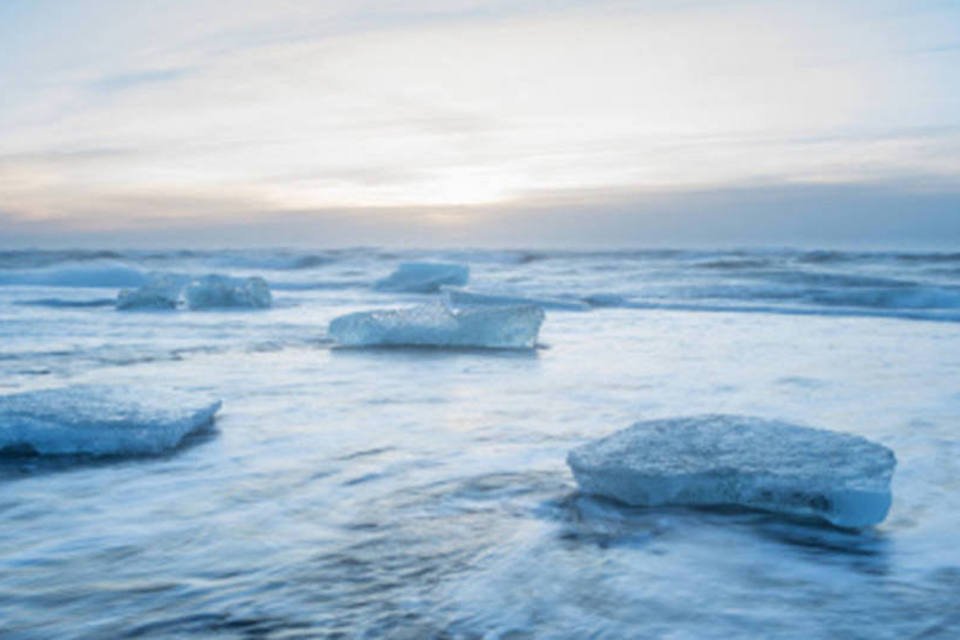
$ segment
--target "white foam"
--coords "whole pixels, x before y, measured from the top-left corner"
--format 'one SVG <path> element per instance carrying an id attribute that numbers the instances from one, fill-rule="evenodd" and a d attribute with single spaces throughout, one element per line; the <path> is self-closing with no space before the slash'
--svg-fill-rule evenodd
<path id="1" fill-rule="evenodd" d="M 29 451 L 43 455 L 87 455 L 100 456 L 157 454 L 175 447 L 189 434 L 209 427 L 222 402 L 204 396 L 178 391 L 116 386 L 81 385 L 0 396 L 0 451 Z"/>
<path id="2" fill-rule="evenodd" d="M 544 317 L 543 310 L 535 306 L 482 307 L 457 309 L 436 302 L 407 309 L 387 310 L 354 313 L 336 318 L 329 324 L 329 336 L 343 346 L 416 346 L 502 348 L 533 348 Z"/>
<path id="3" fill-rule="evenodd" d="M 572 450 L 567 460 L 583 492 L 606 496 L 633 505 L 737 505 L 827 520 L 837 526 L 858 528 L 877 524 L 885 518 L 891 504 L 890 481 L 897 460 L 891 450 L 861 437 L 750 417 L 722 415 L 711 415 L 644 422 Z"/>
<path id="4" fill-rule="evenodd" d="M 442 285 L 450 285 L 461 286 L 466 284 L 469 278 L 469 267 L 464 264 L 432 262 L 410 262 L 401 264 L 389 277 L 376 281 L 374 288 L 381 291 L 418 293 L 430 293 L 438 291 Z"/>

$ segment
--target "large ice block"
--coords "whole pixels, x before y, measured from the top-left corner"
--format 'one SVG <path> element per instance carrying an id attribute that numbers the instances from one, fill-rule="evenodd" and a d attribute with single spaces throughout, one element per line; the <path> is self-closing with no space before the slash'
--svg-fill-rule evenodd
<path id="1" fill-rule="evenodd" d="M 333 319 L 329 327 L 329 336 L 341 346 L 413 346 L 503 348 L 534 348 L 544 316 L 543 310 L 535 306 L 476 307 L 460 309 L 449 307 L 440 301 L 411 308 L 353 313 Z"/>
<path id="2" fill-rule="evenodd" d="M 180 305 L 182 289 L 187 281 L 184 277 L 171 274 L 153 274 L 143 285 L 135 289 L 123 289 L 117 294 L 116 308 L 122 310 L 175 309 Z"/>
<path id="3" fill-rule="evenodd" d="M 591 308 L 588 304 L 580 300 L 574 300 L 559 298 L 530 296 L 502 291 L 480 291 L 445 286 L 441 288 L 445 302 L 452 307 L 524 305 L 534 305 L 545 309 L 552 310 L 582 311 Z"/>
<path id="4" fill-rule="evenodd" d="M 175 274 L 153 274 L 144 285 L 136 289 L 124 289 L 119 292 L 116 305 L 121 310 L 172 309 L 189 309 L 193 310 L 235 308 L 257 309 L 268 308 L 272 305 L 272 296 L 267 282 L 259 277 L 238 278 L 214 274 L 196 278 Z"/>
<path id="5" fill-rule="evenodd" d="M 822 519 L 841 527 L 859 528 L 880 523 L 886 516 L 891 504 L 890 480 L 897 462 L 892 451 L 862 437 L 758 418 L 732 415 L 709 415 L 642 422 L 571 451 L 567 460 L 583 492 L 602 495 L 633 505 L 735 505 Z"/>
<path id="6" fill-rule="evenodd" d="M 109 456 L 157 454 L 175 447 L 189 434 L 209 427 L 221 405 L 220 401 L 205 395 L 169 390 L 120 386 L 79 385 L 0 396 L 0 452 L 26 452 L 43 455 L 78 455 Z"/>
<path id="7" fill-rule="evenodd" d="M 183 299 L 187 308 L 194 309 L 241 308 L 269 308 L 273 302 L 269 287 L 264 279 L 259 277 L 235 278 L 219 275 L 209 275 L 191 281 L 182 291 Z"/>

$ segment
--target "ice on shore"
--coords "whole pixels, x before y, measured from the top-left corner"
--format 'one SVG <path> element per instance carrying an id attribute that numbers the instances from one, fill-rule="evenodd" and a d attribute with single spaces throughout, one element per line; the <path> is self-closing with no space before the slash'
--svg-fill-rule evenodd
<path id="1" fill-rule="evenodd" d="M 890 480 L 897 462 L 892 451 L 862 437 L 751 417 L 724 415 L 709 415 L 642 422 L 571 451 L 567 460 L 582 491 L 640 506 L 675 505 L 705 506 L 733 505 L 823 519 L 839 527 L 859 528 L 881 523 L 891 506 Z"/>
<path id="2" fill-rule="evenodd" d="M 229 308 L 241 308 L 254 309 L 269 308 L 272 304 L 272 296 L 266 281 L 259 277 L 237 278 L 219 275 L 211 275 L 195 278 L 172 274 L 154 274 L 144 285 L 136 289 L 124 289 L 118 294 L 116 307 L 123 310 L 174 309 L 182 308 L 195 310 Z"/>
<path id="3" fill-rule="evenodd" d="M 427 262 L 401 263 L 398 268 L 389 276 L 376 282 L 373 287 L 378 291 L 420 293 L 431 293 L 436 292 L 444 285 L 462 286 L 466 284 L 469 278 L 469 266 L 453 263 Z"/>
<path id="4" fill-rule="evenodd" d="M 335 318 L 330 324 L 328 333 L 333 340 L 344 346 L 416 346 L 494 348 L 534 348 L 544 316 L 543 310 L 535 306 L 520 306 L 453 308 L 439 301 L 407 309 L 385 310 L 353 313 Z"/>
<path id="5" fill-rule="evenodd" d="M 532 305 L 551 310 L 565 310 L 578 311 L 587 310 L 591 307 L 583 301 L 554 298 L 531 297 L 503 292 L 483 292 L 445 286 L 440 289 L 447 304 L 453 307 L 488 306 Z"/>
<path id="6" fill-rule="evenodd" d="M 80 385 L 0 396 L 0 452 L 48 455 L 126 456 L 156 454 L 176 447 L 188 434 L 208 428 L 221 405 L 219 400 L 186 392 L 117 386 Z"/>

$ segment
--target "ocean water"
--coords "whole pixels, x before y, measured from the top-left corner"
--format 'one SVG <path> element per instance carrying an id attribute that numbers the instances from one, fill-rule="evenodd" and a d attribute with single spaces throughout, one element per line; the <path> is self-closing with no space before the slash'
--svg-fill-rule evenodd
<path id="1" fill-rule="evenodd" d="M 354 248 L 340 251 L 0 252 L 0 393 L 79 383 L 181 388 L 215 395 L 225 402 L 214 431 L 160 457 L 99 460 L 8 457 L 0 460 L 0 638 L 24 638 L 956 638 L 960 632 L 960 254 L 856 253 L 821 251 L 653 251 L 594 253 L 514 251 L 401 252 Z M 749 510 L 631 509 L 579 494 L 564 460 L 568 449 L 641 420 L 707 412 L 742 413 L 862 434 L 896 451 L 891 515 L 878 528 L 854 533 Z M 375 292 L 369 285 L 403 261 L 428 259 L 468 263 L 473 289 L 590 303 L 587 311 L 548 310 L 537 350 L 333 349 L 325 334 L 328 321 L 346 312 L 421 303 L 431 295 Z M 148 273 L 262 275 L 274 291 L 273 309 L 242 311 L 120 312 L 112 307 L 118 288 L 139 284 Z"/>

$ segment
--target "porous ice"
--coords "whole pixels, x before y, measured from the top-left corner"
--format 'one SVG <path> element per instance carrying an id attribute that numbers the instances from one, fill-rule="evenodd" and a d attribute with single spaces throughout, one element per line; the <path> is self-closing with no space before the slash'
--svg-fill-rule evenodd
<path id="1" fill-rule="evenodd" d="M 461 286 L 466 284 L 469 278 L 469 267 L 464 264 L 432 262 L 411 262 L 400 264 L 398 268 L 387 277 L 377 281 L 374 285 L 375 289 L 382 291 L 418 293 L 431 293 L 436 292 L 444 285 L 450 285 Z"/>
<path id="2" fill-rule="evenodd" d="M 183 298 L 187 307 L 191 309 L 236 308 L 269 308 L 272 303 L 272 296 L 266 281 L 259 277 L 239 278 L 232 278 L 220 275 L 208 275 L 190 282 L 182 291 Z"/>
<path id="3" fill-rule="evenodd" d="M 558 298 L 540 297 L 531 297 L 504 292 L 484 292 L 444 286 L 441 290 L 446 304 L 453 307 L 484 306 L 533 305 L 546 309 L 580 311 L 590 309 L 589 305 L 579 300 L 567 300 Z"/>
<path id="4" fill-rule="evenodd" d="M 136 289 L 124 289 L 118 294 L 116 307 L 123 310 L 140 309 L 173 309 L 182 308 L 196 310 L 226 308 L 250 308 L 254 309 L 267 308 L 272 305 L 272 296 L 266 281 L 259 277 L 237 278 L 214 274 L 196 278 L 173 274 L 153 274 L 144 285 Z"/>
<path id="5" fill-rule="evenodd" d="M 518 306 L 451 308 L 439 301 L 407 309 L 385 310 L 353 313 L 335 318 L 329 325 L 329 336 L 343 346 L 414 346 L 504 348 L 533 348 L 544 317 L 543 309 L 535 306 Z"/>
<path id="6" fill-rule="evenodd" d="M 571 450 L 567 460 L 583 492 L 605 496 L 636 506 L 679 505 L 703 506 L 736 505 L 802 516 L 820 518 L 840 527 L 859 528 L 883 522 L 891 505 L 890 481 L 897 461 L 891 450 L 858 436 L 751 417 L 728 415 L 710 415 L 640 422 L 611 435 Z"/>
<path id="7" fill-rule="evenodd" d="M 100 456 L 157 454 L 175 447 L 190 433 L 203 430 L 211 424 L 222 403 L 206 396 L 179 391 L 120 386 L 78 385 L 0 396 L 0 452 L 30 452 L 42 455 L 87 455 Z"/>
<path id="8" fill-rule="evenodd" d="M 185 277 L 168 274 L 153 274 L 143 285 L 135 289 L 123 289 L 118 294 L 116 302 L 117 309 L 125 310 L 132 309 L 176 309 L 180 302 L 181 293 L 186 281 Z"/>

